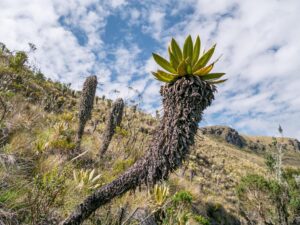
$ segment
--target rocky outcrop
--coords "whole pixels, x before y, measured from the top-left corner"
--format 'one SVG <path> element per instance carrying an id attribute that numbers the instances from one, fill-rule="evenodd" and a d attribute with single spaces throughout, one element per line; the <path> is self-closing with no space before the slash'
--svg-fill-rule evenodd
<path id="1" fill-rule="evenodd" d="M 143 225 L 157 225 L 154 215 L 155 214 L 151 214 L 150 210 L 146 208 L 138 208 L 135 212 L 133 218 L 141 223 L 138 224 Z"/>
<path id="2" fill-rule="evenodd" d="M 246 141 L 245 140 L 237 131 L 232 128 L 224 126 L 211 126 L 207 127 L 199 128 L 203 135 L 209 135 L 218 136 L 222 138 L 227 142 L 241 148 L 245 146 L 246 145 Z"/>
<path id="3" fill-rule="evenodd" d="M 258 140 L 255 141 L 257 142 L 251 141 L 248 140 L 246 145 L 247 145 L 248 148 L 253 151 L 258 152 L 262 152 L 266 150 L 266 145 L 262 143 Z"/>
<path id="4" fill-rule="evenodd" d="M 296 139 L 290 139 L 288 142 L 288 144 L 292 146 L 293 147 L 295 151 L 299 151 L 300 153 L 300 142 Z"/>
<path id="5" fill-rule="evenodd" d="M 210 135 L 225 140 L 227 143 L 232 144 L 240 148 L 246 147 L 251 150 L 257 152 L 263 152 L 272 147 L 271 144 L 267 144 L 267 143 L 258 139 L 257 140 L 253 139 L 251 140 L 247 138 L 245 138 L 241 135 L 234 129 L 226 126 L 210 126 L 206 127 L 198 128 L 203 135 Z M 300 152 L 300 143 L 297 139 L 289 138 L 285 138 L 285 140 L 283 144 L 283 148 L 284 150 L 288 150 Z"/>

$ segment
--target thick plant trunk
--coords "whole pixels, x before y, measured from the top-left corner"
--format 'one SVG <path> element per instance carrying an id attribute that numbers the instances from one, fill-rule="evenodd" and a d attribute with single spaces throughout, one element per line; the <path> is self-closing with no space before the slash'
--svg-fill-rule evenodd
<path id="1" fill-rule="evenodd" d="M 4 120 L 7 110 L 6 104 L 4 102 L 1 97 L 0 95 L 0 107 L 2 110 L 2 115 L 0 117 L 0 123 Z"/>
<path id="2" fill-rule="evenodd" d="M 4 127 L 5 128 L 0 128 L 0 148 L 1 148 L 6 144 L 7 144 L 8 141 L 10 136 L 11 132 L 8 128 Z"/>
<path id="3" fill-rule="evenodd" d="M 278 214 L 279 224 L 282 225 L 288 225 L 288 214 L 286 205 L 283 201 L 282 199 L 279 199 L 277 203 L 277 206 L 276 206 Z"/>
<path id="4" fill-rule="evenodd" d="M 122 118 L 124 106 L 124 102 L 122 98 L 118 98 L 114 103 L 108 117 L 108 119 L 104 134 L 102 139 L 102 143 L 99 152 L 100 157 L 102 157 L 104 155 L 108 148 L 112 138 L 115 132 L 116 127 L 121 125 L 122 119 Z"/>
<path id="5" fill-rule="evenodd" d="M 92 112 L 95 95 L 97 86 L 97 77 L 95 76 L 91 76 L 86 79 L 84 83 L 80 102 L 79 109 L 79 113 L 78 118 L 79 116 L 79 123 L 77 133 L 77 137 L 76 144 L 75 153 L 78 153 L 80 151 L 80 147 L 81 141 L 84 131 L 85 126 L 87 122 L 91 117 L 91 112 Z"/>
<path id="6" fill-rule="evenodd" d="M 210 105 L 214 97 L 215 86 L 210 85 L 196 77 L 183 77 L 174 83 L 165 85 L 161 89 L 161 94 L 163 98 L 163 105 L 164 113 L 160 124 L 155 133 L 145 156 L 140 159 L 130 168 L 119 177 L 110 183 L 105 185 L 97 190 L 91 195 L 86 198 L 65 221 L 60 224 L 71 225 L 80 224 L 86 219 L 96 210 L 101 206 L 109 202 L 114 198 L 121 195 L 130 190 L 136 188 L 144 183 L 148 185 L 153 185 L 160 180 L 168 178 L 169 173 L 177 169 L 182 163 L 189 151 L 189 147 L 194 143 L 194 138 L 197 131 L 198 124 L 202 117 L 203 110 Z"/>

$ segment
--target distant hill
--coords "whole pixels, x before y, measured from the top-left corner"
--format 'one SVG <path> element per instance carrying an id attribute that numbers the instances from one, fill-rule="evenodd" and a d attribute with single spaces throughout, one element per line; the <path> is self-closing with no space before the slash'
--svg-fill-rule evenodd
<path id="1" fill-rule="evenodd" d="M 271 137 L 255 136 L 241 135 L 234 129 L 230 127 L 224 126 L 207 126 L 209 127 L 204 127 L 200 128 L 200 132 L 201 131 L 203 135 L 208 135 L 218 137 L 224 139 L 226 142 L 234 145 L 241 148 L 246 147 L 254 151 L 262 152 L 267 150 L 267 149 L 271 148 L 273 138 Z M 277 136 L 276 140 L 280 142 L 282 142 L 284 150 L 299 151 L 300 151 L 300 142 L 296 139 L 283 137 L 285 138 L 278 138 Z"/>
<path id="2" fill-rule="evenodd" d="M 237 147 L 245 150 L 249 150 L 255 153 L 262 155 L 262 156 L 270 151 L 274 151 L 274 146 L 272 143 L 274 138 L 276 139 L 279 144 L 282 144 L 283 151 L 285 152 L 284 161 L 291 165 L 300 166 L 300 159 L 299 155 L 300 151 L 300 143 L 297 139 L 291 138 L 272 137 L 260 136 L 254 136 L 242 135 L 238 133 L 235 129 L 229 127 L 223 126 L 211 126 L 205 127 L 200 128 L 201 135 L 205 135 L 215 139 L 224 141 Z"/>

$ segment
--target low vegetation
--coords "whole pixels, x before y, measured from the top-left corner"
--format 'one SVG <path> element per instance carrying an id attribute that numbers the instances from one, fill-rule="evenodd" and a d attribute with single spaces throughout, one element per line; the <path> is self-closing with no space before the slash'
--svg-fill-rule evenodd
<path id="1" fill-rule="evenodd" d="M 28 64 L 26 52 L 11 52 L 1 43 L 0 48 L 0 223 L 13 225 L 24 224 L 58 224 L 70 215 L 76 206 L 84 201 L 97 190 L 102 190 L 143 159 L 149 159 L 140 170 L 149 169 L 147 174 L 138 181 L 130 186 L 131 191 L 116 196 L 98 209 L 94 208 L 93 212 L 82 222 L 87 225 L 98 224 L 154 224 L 177 225 L 200 224 L 205 225 L 230 224 L 298 224 L 300 215 L 300 153 L 284 145 L 282 149 L 281 173 L 278 173 L 278 147 L 289 142 L 281 137 L 272 142 L 272 138 L 258 138 L 243 136 L 247 144 L 238 146 L 211 135 L 205 135 L 198 131 L 195 123 L 191 131 L 195 139 L 186 139 L 189 146 L 178 152 L 177 143 L 168 148 L 163 144 L 160 149 L 153 140 L 159 143 L 160 138 L 157 133 L 170 141 L 183 140 L 181 136 L 168 135 L 167 128 L 163 124 L 177 119 L 180 127 L 175 126 L 170 130 L 175 131 L 189 130 L 189 116 L 181 123 L 175 112 L 187 107 L 201 117 L 201 113 L 213 98 L 209 85 L 205 104 L 199 99 L 194 99 L 187 105 L 182 102 L 189 101 L 189 96 L 178 97 L 172 87 L 172 81 L 188 90 L 192 81 L 197 83 L 192 92 L 200 85 L 204 85 L 205 80 L 194 81 L 188 68 L 196 65 L 201 59 L 198 54 L 198 38 L 194 46 L 188 37 L 181 56 L 194 56 L 180 61 L 180 54 L 173 40 L 171 44 L 170 53 L 173 76 L 184 76 L 167 82 L 166 87 L 162 88 L 164 108 L 164 114 L 155 118 L 128 104 L 124 105 L 121 121 L 116 125 L 108 147 L 104 155 L 99 160 L 99 150 L 109 119 L 108 114 L 112 109 L 112 100 L 103 97 L 93 101 L 94 89 L 89 92 L 89 113 L 82 106 L 84 92 L 71 90 L 69 84 L 63 84 L 46 78 L 39 70 Z M 154 153 L 169 152 L 168 159 L 145 158 Z M 256 151 L 249 147 L 258 140 L 265 149 Z M 174 57 L 179 62 L 183 65 L 184 73 L 175 66 Z M 80 151 L 74 153 L 74 149 L 79 146 Z M 97 81 L 93 78 L 93 88 Z M 153 162 L 158 162 L 154 167 Z"/>

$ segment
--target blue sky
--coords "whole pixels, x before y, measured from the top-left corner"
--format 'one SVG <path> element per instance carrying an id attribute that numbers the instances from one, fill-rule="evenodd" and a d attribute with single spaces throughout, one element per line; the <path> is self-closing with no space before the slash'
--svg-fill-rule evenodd
<path id="1" fill-rule="evenodd" d="M 38 50 L 30 55 L 31 62 L 39 67 L 47 77 L 67 83 L 72 83 L 73 88 L 80 89 L 85 78 L 91 74 L 96 74 L 100 83 L 97 95 L 105 95 L 111 98 L 122 97 L 128 102 L 138 99 L 138 93 L 142 93 L 141 108 L 150 113 L 161 109 L 159 92 L 160 84 L 151 77 L 150 72 L 158 69 L 151 57 L 152 51 L 166 55 L 168 43 L 173 36 L 181 44 L 189 33 L 195 38 L 199 33 L 204 48 L 209 48 L 212 44 L 217 43 L 216 56 L 223 55 L 215 70 L 226 72 L 229 81 L 219 86 L 215 101 L 211 107 L 206 110 L 201 125 L 226 125 L 234 127 L 240 132 L 255 135 L 277 135 L 278 124 L 282 125 L 286 136 L 300 138 L 300 80 L 299 76 L 300 66 L 299 59 L 300 51 L 299 0 L 184 0 L 162 0 L 158 1 L 116 0 L 107 1 L 95 0 L 71 0 L 67 1 L 53 0 L 0 0 L 0 41 L 6 44 L 9 48 L 17 50 L 28 50 L 28 42 L 34 43 Z"/>

